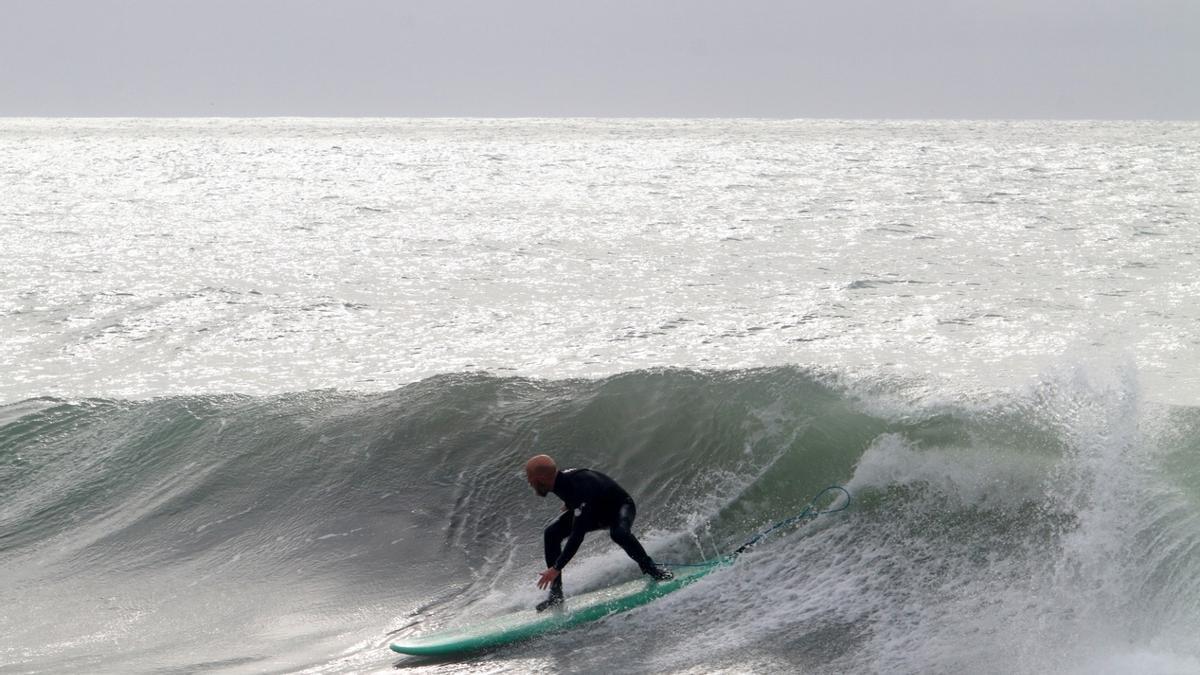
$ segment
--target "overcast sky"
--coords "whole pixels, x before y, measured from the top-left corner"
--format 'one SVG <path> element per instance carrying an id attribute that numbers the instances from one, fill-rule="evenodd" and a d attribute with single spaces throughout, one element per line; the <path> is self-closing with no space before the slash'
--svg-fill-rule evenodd
<path id="1" fill-rule="evenodd" d="M 903 0 L 679 1 L 327 0 L 0 0 L 0 116 L 608 116 L 898 118 L 1005 118 L 1200 119 L 1200 0 Z"/>

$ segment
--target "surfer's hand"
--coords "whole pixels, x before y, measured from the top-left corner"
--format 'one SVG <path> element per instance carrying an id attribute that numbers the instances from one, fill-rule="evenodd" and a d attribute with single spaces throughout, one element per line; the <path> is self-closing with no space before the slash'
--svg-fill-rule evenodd
<path id="1" fill-rule="evenodd" d="M 559 575 L 559 570 L 553 567 L 551 567 L 541 573 L 537 585 L 539 589 L 544 589 L 552 583 Z"/>

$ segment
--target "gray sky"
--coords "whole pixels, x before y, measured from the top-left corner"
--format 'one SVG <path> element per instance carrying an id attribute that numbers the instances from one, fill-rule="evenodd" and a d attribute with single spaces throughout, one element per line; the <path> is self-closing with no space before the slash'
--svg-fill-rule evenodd
<path id="1" fill-rule="evenodd" d="M 328 0 L 0 0 L 0 116 L 114 116 L 725 116 L 869 118 L 1109 118 L 1200 119 L 1200 0 L 906 0 L 678 1 Z"/>

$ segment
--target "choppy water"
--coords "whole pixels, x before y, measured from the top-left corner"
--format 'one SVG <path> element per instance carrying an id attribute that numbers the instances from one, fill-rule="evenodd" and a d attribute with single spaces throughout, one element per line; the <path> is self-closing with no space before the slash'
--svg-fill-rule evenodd
<path id="1" fill-rule="evenodd" d="M 478 370 L 540 377 L 597 376 L 662 365 L 713 368 L 800 364 L 970 383 L 984 389 L 1026 381 L 1066 353 L 1099 351 L 1132 358 L 1159 398 L 1200 401 L 1200 302 L 1200 123 L 1075 123 L 644 121 L 12 121 L 0 123 L 0 289 L 0 401 L 51 394 L 138 397 L 176 393 L 270 393 L 334 387 L 383 390 L 438 373 Z"/>
<path id="2" fill-rule="evenodd" d="M 0 671 L 10 672 L 390 672 L 396 664 L 412 672 L 1200 672 L 1200 308 L 1200 123 L 1093 123 L 439 120 L 5 120 L 0 126 Z M 638 531 L 656 556 L 699 560 L 801 507 L 822 486 L 841 482 L 855 494 L 855 507 L 774 539 L 727 569 L 650 606 L 588 627 L 464 660 L 429 663 L 388 653 L 388 637 L 534 602 L 540 526 L 556 509 L 530 494 L 519 468 L 534 449 L 613 474 L 639 499 Z M 568 592 L 632 576 L 632 564 L 600 536 L 568 568 Z"/>

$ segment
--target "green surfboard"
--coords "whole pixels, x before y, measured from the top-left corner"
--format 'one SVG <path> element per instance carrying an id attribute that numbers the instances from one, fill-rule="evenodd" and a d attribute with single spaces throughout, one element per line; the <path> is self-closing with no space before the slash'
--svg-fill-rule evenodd
<path id="1" fill-rule="evenodd" d="M 498 646 L 534 637 L 549 632 L 564 629 L 637 607 L 694 582 L 730 560 L 722 558 L 703 565 L 676 568 L 674 579 L 660 582 L 643 579 L 628 582 L 577 596 L 568 596 L 565 603 L 558 608 L 539 612 L 531 608 L 466 626 L 446 629 L 404 638 L 391 644 L 389 648 L 399 653 L 413 655 L 451 655 Z"/>

